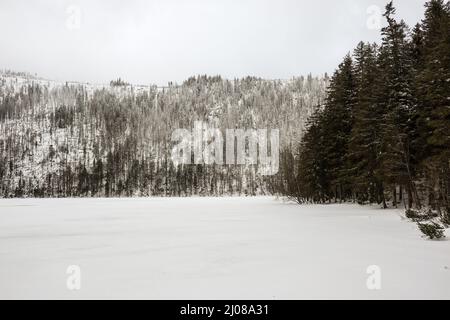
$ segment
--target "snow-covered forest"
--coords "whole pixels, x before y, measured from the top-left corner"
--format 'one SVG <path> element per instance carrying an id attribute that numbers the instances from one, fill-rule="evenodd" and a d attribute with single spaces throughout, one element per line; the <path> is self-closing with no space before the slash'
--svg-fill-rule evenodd
<path id="1" fill-rule="evenodd" d="M 425 19 L 410 29 L 397 15 L 392 1 L 387 5 L 384 15 L 386 21 L 380 44 L 361 42 L 354 51 L 346 56 L 331 78 L 307 76 L 284 80 L 268 80 L 252 77 L 230 80 L 217 76 L 195 76 L 180 84 L 169 83 L 167 87 L 132 85 L 119 78 L 106 85 L 75 83 L 58 83 L 20 72 L 2 71 L 0 81 L 0 196 L 5 197 L 74 197 L 228 195 L 256 195 L 279 194 L 301 202 L 340 202 L 377 203 L 385 207 L 405 206 L 410 217 L 419 221 L 440 217 L 444 224 L 450 224 L 450 117 L 449 109 L 450 89 L 450 3 L 442 0 L 431 0 L 425 4 Z M 259 175 L 257 166 L 177 165 L 170 160 L 172 131 L 181 128 L 192 128 L 195 121 L 204 121 L 213 127 L 223 130 L 230 128 L 274 128 L 280 130 L 281 150 L 281 166 L 279 174 L 270 178 Z"/>
<path id="2" fill-rule="evenodd" d="M 23 19 L 24 4 L 6 3 L 0 26 L 14 30 L 5 36 L 0 76 L 0 299 L 267 299 L 450 299 L 450 233 L 450 0 L 424 0 L 403 5 L 382 0 L 384 8 L 361 1 L 235 1 L 159 1 L 119 2 L 85 1 L 71 6 L 48 0 L 25 4 L 29 14 Z M 373 30 L 369 24 L 378 17 L 380 23 Z M 219 141 L 211 152 L 204 147 Z M 277 166 L 272 175 L 263 170 Z M 200 164 L 198 158 L 215 160 Z M 201 147 L 193 146 L 200 135 Z M 178 148 L 184 142 L 193 148 Z"/>
<path id="3" fill-rule="evenodd" d="M 4 71 L 0 77 L 0 193 L 2 197 L 39 197 L 162 196 L 215 195 L 257 195 L 272 192 L 270 180 L 259 176 L 257 166 L 180 165 L 175 167 L 170 158 L 172 146 L 171 135 L 174 130 L 180 128 L 192 128 L 195 121 L 204 121 L 221 130 L 239 128 L 279 128 L 281 144 L 287 146 L 300 141 L 307 120 L 325 100 L 328 77 L 300 77 L 285 81 L 279 80 L 265 80 L 251 77 L 233 80 L 204 76 L 192 77 L 180 85 L 170 84 L 166 87 L 148 86 L 133 86 L 118 78 L 107 85 L 97 85 L 74 83 L 59 83 L 41 79 L 27 74 Z"/>
<path id="4" fill-rule="evenodd" d="M 347 55 L 331 78 L 326 101 L 324 107 L 317 110 L 308 122 L 308 129 L 301 143 L 294 148 L 285 149 L 282 156 L 281 179 L 278 184 L 279 192 L 299 202 L 333 202 L 356 201 L 362 204 L 377 203 L 385 207 L 406 206 L 407 216 L 418 221 L 440 218 L 444 226 L 450 223 L 450 2 L 439 0 L 431 0 L 425 4 L 425 19 L 411 29 L 396 16 L 396 10 L 391 1 L 387 6 L 384 15 L 387 26 L 382 29 L 382 44 L 360 43 L 352 54 Z M 441 230 L 436 222 L 421 227 Z"/>

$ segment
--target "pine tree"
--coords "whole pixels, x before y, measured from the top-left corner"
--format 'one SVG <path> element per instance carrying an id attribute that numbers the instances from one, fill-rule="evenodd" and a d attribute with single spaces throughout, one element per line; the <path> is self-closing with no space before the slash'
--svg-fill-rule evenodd
<path id="1" fill-rule="evenodd" d="M 385 15 L 388 26 L 382 29 L 383 36 L 379 62 L 384 85 L 381 99 L 384 105 L 384 116 L 381 128 L 382 132 L 381 161 L 377 174 L 382 181 L 394 191 L 397 185 L 404 186 L 408 192 L 409 206 L 415 205 L 421 207 L 414 181 L 415 169 L 413 162 L 412 141 L 414 140 L 415 126 L 414 122 L 415 114 L 412 95 L 412 76 L 411 72 L 413 63 L 410 54 L 410 44 L 407 38 L 407 27 L 404 21 L 397 22 L 394 17 L 396 11 L 391 1 L 386 7 Z M 398 199 L 393 199 L 395 205 Z"/>
<path id="2" fill-rule="evenodd" d="M 298 159 L 298 167 L 297 184 L 294 189 L 298 198 L 303 198 L 308 201 L 317 202 L 325 202 L 330 198 L 329 189 L 330 191 L 329 180 L 327 173 L 326 155 L 323 146 L 323 127 L 322 123 L 323 119 L 323 111 L 319 110 L 308 120 L 308 129 L 303 139 L 300 147 L 300 151 Z M 291 170 L 286 170 L 292 172 L 293 167 Z"/>
<path id="3" fill-rule="evenodd" d="M 378 73 L 377 58 L 378 47 L 375 45 L 361 43 L 356 48 L 354 53 L 355 67 L 356 99 L 354 111 L 354 122 L 349 143 L 349 150 L 348 165 L 356 199 L 361 203 L 369 202 L 372 203 L 383 201 L 383 196 L 379 193 L 382 189 L 382 183 L 375 174 L 375 172 L 379 166 L 379 153 L 381 141 L 380 120 L 382 118 L 383 110 L 377 103 L 377 93 L 378 89 L 382 84 L 379 80 L 381 75 Z"/>
<path id="4" fill-rule="evenodd" d="M 425 6 L 425 18 L 422 23 L 423 41 L 423 63 L 416 74 L 417 99 L 420 106 L 418 124 L 420 131 L 419 141 L 424 146 L 419 156 L 427 177 L 427 190 L 429 194 L 428 198 L 432 206 L 439 210 L 443 209 L 450 213 L 450 165 L 449 161 L 450 157 L 450 41 L 450 3 L 442 0 L 431 0 Z"/>
<path id="5" fill-rule="evenodd" d="M 333 194 L 335 199 L 344 200 L 351 196 L 351 190 L 348 163 L 348 152 L 350 137 L 354 119 L 355 89 L 355 81 L 353 71 L 353 62 L 351 56 L 347 55 L 339 66 L 332 78 L 329 86 L 328 95 L 321 125 L 323 126 L 323 141 L 322 148 L 324 149 L 326 165 L 328 169 L 326 172 L 330 187 L 329 194 Z"/>

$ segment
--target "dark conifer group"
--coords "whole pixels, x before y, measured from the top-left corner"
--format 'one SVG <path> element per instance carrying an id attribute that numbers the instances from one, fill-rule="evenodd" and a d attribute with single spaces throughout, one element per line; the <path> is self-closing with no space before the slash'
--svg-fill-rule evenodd
<path id="1" fill-rule="evenodd" d="M 403 20 L 397 20 L 393 3 L 388 3 L 384 15 L 387 24 L 382 30 L 382 41 L 380 45 L 360 42 L 351 56 L 347 55 L 332 76 L 325 105 L 309 119 L 307 132 L 297 149 L 287 148 L 283 151 L 281 173 L 277 185 L 279 192 L 301 202 L 326 202 L 357 201 L 361 203 L 379 203 L 385 207 L 402 203 L 408 208 L 418 209 L 426 207 L 445 215 L 450 211 L 450 4 L 441 0 L 432 0 L 426 3 L 424 20 L 410 31 Z"/>

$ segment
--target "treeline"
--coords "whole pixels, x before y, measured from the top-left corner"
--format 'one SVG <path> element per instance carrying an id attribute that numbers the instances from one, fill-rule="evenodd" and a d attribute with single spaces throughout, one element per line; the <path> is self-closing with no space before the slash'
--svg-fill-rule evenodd
<path id="1" fill-rule="evenodd" d="M 384 14 L 387 24 L 382 30 L 382 41 L 380 45 L 360 42 L 351 55 L 347 55 L 332 76 L 325 104 L 308 120 L 308 129 L 301 143 L 295 147 L 283 149 L 281 165 L 281 172 L 275 183 L 278 192 L 300 202 L 333 202 L 356 201 L 362 204 L 377 203 L 385 207 L 403 205 L 410 209 L 428 208 L 447 218 L 450 211 L 450 4 L 441 0 L 431 0 L 425 4 L 425 18 L 410 31 L 403 20 L 396 20 L 393 2 L 388 3 Z"/>
<path id="2" fill-rule="evenodd" d="M 87 85 L 58 84 L 37 79 L 21 78 L 19 74 L 1 74 L 0 89 L 0 197 L 109 197 L 126 196 L 255 195 L 272 193 L 272 186 L 267 179 L 260 176 L 256 166 L 174 165 L 170 157 L 173 146 L 171 139 L 172 131 L 181 128 L 192 129 L 195 121 L 203 121 L 220 130 L 239 128 L 246 129 L 256 128 L 280 129 L 280 140 L 283 145 L 287 145 L 301 138 L 306 120 L 325 99 L 328 78 L 301 77 L 285 81 L 273 81 L 250 77 L 233 80 L 204 76 L 192 77 L 182 84 L 159 88 L 152 86 L 133 87 L 120 78 L 101 88 Z"/>

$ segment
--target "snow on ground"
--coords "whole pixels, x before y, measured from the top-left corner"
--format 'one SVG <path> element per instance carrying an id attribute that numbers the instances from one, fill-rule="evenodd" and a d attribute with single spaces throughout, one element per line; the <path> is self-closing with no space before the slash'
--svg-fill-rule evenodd
<path id="1" fill-rule="evenodd" d="M 0 200 L 0 298 L 60 298 L 65 299 L 100 298 L 191 299 L 288 299 L 341 298 L 345 299 L 450 298 L 450 241 L 426 241 L 422 239 L 415 224 L 401 219 L 400 211 L 392 210 L 385 211 L 356 205 L 331 205 L 299 206 L 270 198 L 253 198 L 150 198 L 128 199 L 16 199 Z M 81 267 L 81 289 L 73 291 L 67 289 L 67 268 L 70 264 Z M 378 265 L 381 271 L 381 290 L 368 290 L 366 283 L 368 277 L 367 266 Z"/>

